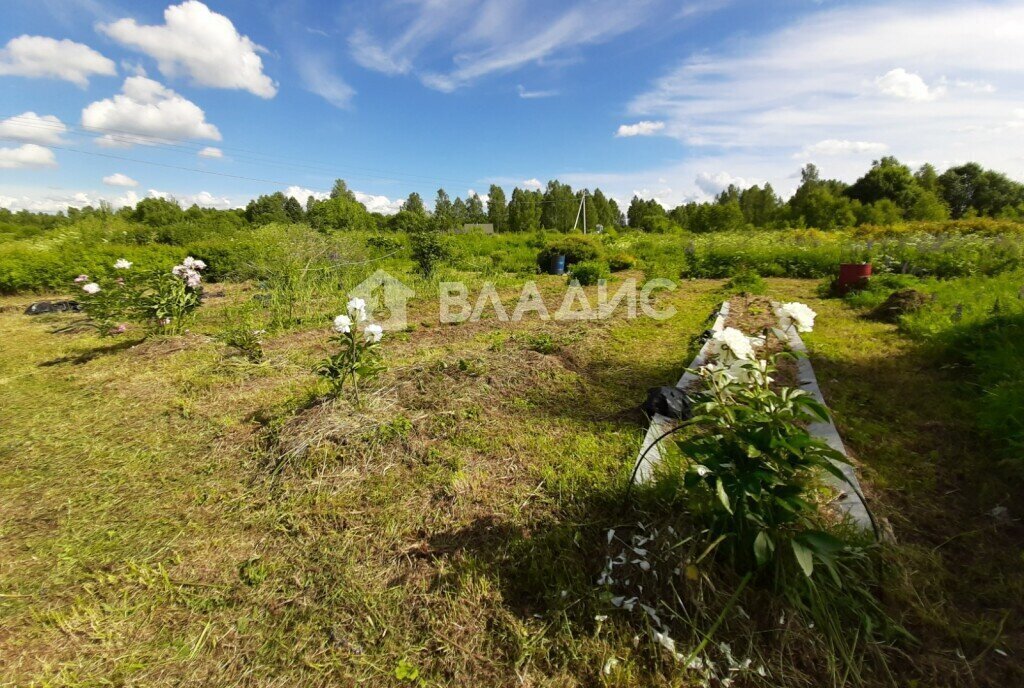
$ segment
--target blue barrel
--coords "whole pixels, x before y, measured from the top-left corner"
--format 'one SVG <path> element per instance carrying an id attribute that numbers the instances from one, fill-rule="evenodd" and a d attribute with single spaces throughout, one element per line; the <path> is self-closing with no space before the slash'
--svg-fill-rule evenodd
<path id="1" fill-rule="evenodd" d="M 551 257 L 549 268 L 549 274 L 556 275 L 563 275 L 565 272 L 566 255 L 556 255 Z"/>

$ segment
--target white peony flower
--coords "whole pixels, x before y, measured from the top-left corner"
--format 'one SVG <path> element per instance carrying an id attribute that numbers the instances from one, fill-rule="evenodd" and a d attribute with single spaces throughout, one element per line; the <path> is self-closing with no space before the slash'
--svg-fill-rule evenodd
<path id="1" fill-rule="evenodd" d="M 186 268 L 194 270 L 201 270 L 206 268 L 205 262 L 201 260 L 193 258 L 192 256 L 187 256 L 181 264 Z"/>
<path id="2" fill-rule="evenodd" d="M 382 327 L 377 324 L 370 324 L 365 327 L 364 334 L 368 342 L 376 343 L 381 340 L 383 333 Z"/>
<path id="3" fill-rule="evenodd" d="M 117 260 L 114 264 L 115 269 L 130 269 L 133 263 L 125 259 L 122 258 Z"/>
<path id="4" fill-rule="evenodd" d="M 194 288 L 198 287 L 201 282 L 201 276 L 195 267 L 190 267 L 184 264 L 173 267 L 171 273 L 186 282 L 187 286 Z M 192 261 L 194 266 L 197 261 Z"/>
<path id="5" fill-rule="evenodd" d="M 85 284 L 82 288 L 82 290 L 91 295 L 98 293 L 101 289 L 99 285 L 94 282 Z"/>
<path id="6" fill-rule="evenodd" d="M 798 332 L 812 332 L 816 313 L 805 304 L 797 302 L 784 303 L 774 311 L 779 320 L 782 330 L 787 330 L 794 325 Z"/>
<path id="7" fill-rule="evenodd" d="M 366 304 L 364 299 L 355 296 L 354 298 L 350 299 L 347 305 L 348 313 L 354 318 L 356 322 L 362 322 L 367 319 L 366 310 Z"/>
<path id="8" fill-rule="evenodd" d="M 337 332 L 343 334 L 351 333 L 352 320 L 348 315 L 342 314 L 336 317 L 333 322 L 333 329 Z"/>
<path id="9" fill-rule="evenodd" d="M 749 338 L 736 328 L 727 327 L 713 335 L 712 340 L 711 352 L 717 356 L 719 363 L 727 367 L 737 361 L 754 360 L 754 348 L 760 340 Z"/>

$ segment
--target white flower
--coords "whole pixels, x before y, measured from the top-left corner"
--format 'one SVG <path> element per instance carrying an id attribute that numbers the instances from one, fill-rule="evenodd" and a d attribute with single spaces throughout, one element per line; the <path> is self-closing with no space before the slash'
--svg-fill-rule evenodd
<path id="1" fill-rule="evenodd" d="M 194 288 L 198 287 L 201 282 L 201 277 L 196 267 L 191 267 L 183 263 L 171 269 L 172 274 L 184 280 L 189 287 Z M 193 261 L 193 266 L 198 262 L 202 261 Z"/>
<path id="2" fill-rule="evenodd" d="M 805 304 L 797 302 L 791 302 L 783 304 L 775 310 L 775 314 L 779 318 L 781 329 L 786 330 L 795 325 L 798 332 L 812 332 L 816 313 Z"/>
<path id="3" fill-rule="evenodd" d="M 82 289 L 87 293 L 92 295 L 97 293 L 102 290 L 99 285 L 94 282 L 83 285 Z"/>
<path id="4" fill-rule="evenodd" d="M 336 317 L 333 322 L 333 328 L 336 332 L 344 334 L 350 333 L 352 322 L 351 318 L 348 315 L 342 314 Z"/>
<path id="5" fill-rule="evenodd" d="M 736 328 L 727 327 L 713 335 L 711 351 L 717 355 L 720 363 L 727 366 L 738 360 L 754 360 L 754 346 L 761 340 L 749 338 Z"/>
<path id="6" fill-rule="evenodd" d="M 186 268 L 194 270 L 202 270 L 206 268 L 205 262 L 201 260 L 193 258 L 192 256 L 188 256 L 183 260 L 182 265 Z"/>
<path id="7" fill-rule="evenodd" d="M 348 313 L 354 318 L 356 322 L 362 322 L 367 319 L 366 312 L 366 304 L 364 299 L 355 296 L 354 298 L 350 299 L 347 305 Z"/>
<path id="8" fill-rule="evenodd" d="M 117 269 L 130 269 L 133 263 L 125 259 L 121 258 L 114 263 L 114 267 Z"/>
<path id="9" fill-rule="evenodd" d="M 75 283 L 79 283 L 86 282 L 90 279 L 89 278 L 86 274 L 82 274 L 77 277 L 74 280 Z"/>
<path id="10" fill-rule="evenodd" d="M 370 324 L 365 327 L 364 334 L 368 342 L 376 343 L 380 341 L 382 337 L 383 331 L 381 326 L 377 324 Z"/>

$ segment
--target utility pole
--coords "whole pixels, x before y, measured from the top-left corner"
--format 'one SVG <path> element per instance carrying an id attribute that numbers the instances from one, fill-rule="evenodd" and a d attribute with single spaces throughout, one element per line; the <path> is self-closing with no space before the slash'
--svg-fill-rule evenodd
<path id="1" fill-rule="evenodd" d="M 578 210 L 576 219 L 574 222 L 573 230 L 574 232 L 579 224 L 581 215 L 582 213 L 583 223 L 583 233 L 587 234 L 587 226 L 585 208 L 585 200 L 588 192 L 585 188 L 582 192 L 580 208 Z"/>

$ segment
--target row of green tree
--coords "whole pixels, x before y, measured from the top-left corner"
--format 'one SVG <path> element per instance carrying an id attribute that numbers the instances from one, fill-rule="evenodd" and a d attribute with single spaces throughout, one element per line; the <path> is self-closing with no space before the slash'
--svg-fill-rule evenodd
<path id="1" fill-rule="evenodd" d="M 343 180 L 337 180 L 327 199 L 318 199 L 309 195 L 304 206 L 281 192 L 262 196 L 250 202 L 245 210 L 245 219 L 254 224 L 307 221 L 312 226 L 320 230 L 385 229 L 412 231 L 426 224 L 440 230 L 452 230 L 468 224 L 491 224 L 497 232 L 527 232 L 545 228 L 568 232 L 575 226 L 593 228 L 599 225 L 609 227 L 623 226 L 625 220 L 617 204 L 599 189 L 574 191 L 569 185 L 552 180 L 544 191 L 515 188 L 509 200 L 501 186 L 491 185 L 485 201 L 478 193 L 472 193 L 464 201 L 460 196 L 453 200 L 443 188 L 437 191 L 432 212 L 428 211 L 420 193 L 410 193 L 397 214 L 387 217 L 367 211 Z"/>
<path id="2" fill-rule="evenodd" d="M 477 193 L 453 201 L 443 188 L 437 191 L 432 212 L 428 211 L 419 193 L 411 193 L 395 215 L 369 212 L 342 180 L 337 180 L 327 198 L 308 197 L 304 203 L 281 192 L 257 197 L 243 209 L 221 211 L 194 206 L 184 210 L 174 199 L 147 198 L 115 214 L 155 228 L 186 224 L 225 229 L 276 222 L 293 223 L 307 222 L 320 231 L 359 230 L 416 231 L 429 228 L 445 232 L 469 224 L 491 223 L 497 232 L 531 232 L 542 228 L 566 232 L 574 227 L 632 227 L 653 233 L 681 228 L 692 232 L 710 232 L 755 227 L 771 228 L 804 227 L 827 229 L 866 224 L 887 225 L 903 221 L 937 221 L 982 216 L 1024 221 L 1024 185 L 974 162 L 952 167 L 940 174 L 928 163 L 913 171 L 893 157 L 883 157 L 851 185 L 835 179 L 822 179 L 816 166 L 810 163 L 801 170 L 801 183 L 791 198 L 784 202 L 769 184 L 744 189 L 731 185 L 709 202 L 689 202 L 668 210 L 653 199 L 633 198 L 624 216 L 616 202 L 599 190 L 573 190 L 571 186 L 552 179 L 543 190 L 514 189 L 509 199 L 500 185 L 491 185 L 485 202 Z M 28 236 L 92 213 L 113 213 L 109 207 L 70 209 L 56 215 L 0 209 L 0 237 Z"/>
<path id="3" fill-rule="evenodd" d="M 972 163 L 951 167 L 941 174 L 929 163 L 914 171 L 893 157 L 885 157 L 874 162 L 869 170 L 852 184 L 833 179 L 822 179 L 816 166 L 808 163 L 801 171 L 801 184 L 791 198 L 784 202 L 768 184 L 741 189 L 731 184 L 711 202 L 691 202 L 669 210 L 654 201 L 634 197 L 627 211 L 628 225 L 648 231 L 664 231 L 677 227 L 696 232 L 707 232 L 739 229 L 747 226 L 772 228 L 805 227 L 828 229 L 866 224 L 889 225 L 904 221 L 938 221 L 983 216 L 1024 221 L 1024 186 L 1003 174 Z"/>

